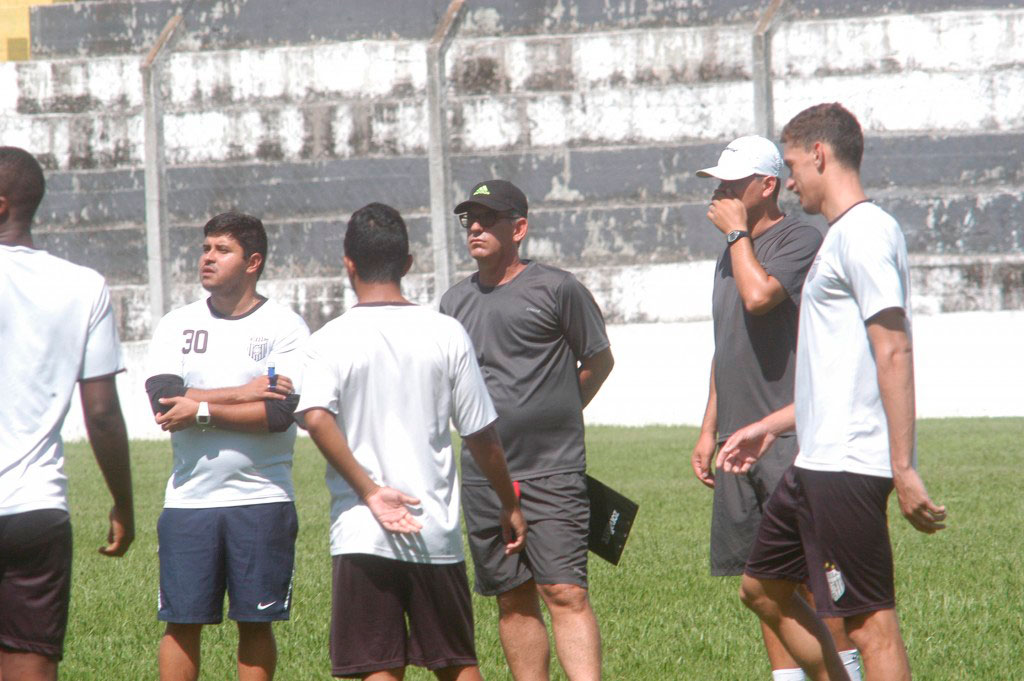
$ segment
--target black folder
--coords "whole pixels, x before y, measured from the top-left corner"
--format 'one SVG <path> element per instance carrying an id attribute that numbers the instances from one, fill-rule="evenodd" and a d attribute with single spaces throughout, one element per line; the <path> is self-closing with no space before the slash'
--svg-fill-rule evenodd
<path id="1" fill-rule="evenodd" d="M 589 549 L 600 557 L 615 565 L 619 563 L 624 547 L 638 510 L 638 504 L 587 474 L 586 481 L 590 507 Z"/>

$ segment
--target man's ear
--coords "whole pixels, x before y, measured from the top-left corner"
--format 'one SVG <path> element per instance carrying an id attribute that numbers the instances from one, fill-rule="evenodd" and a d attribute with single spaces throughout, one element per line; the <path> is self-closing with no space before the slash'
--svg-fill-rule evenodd
<path id="1" fill-rule="evenodd" d="M 254 274 L 260 271 L 260 268 L 264 261 L 262 255 L 254 252 L 249 257 L 246 272 Z"/>
<path id="2" fill-rule="evenodd" d="M 10 201 L 6 196 L 0 195 L 0 224 L 4 223 L 9 219 L 10 215 Z"/>
<path id="3" fill-rule="evenodd" d="M 353 280 L 356 275 L 356 267 L 354 262 L 347 256 L 343 256 L 343 260 L 346 271 L 348 276 L 350 280 Z"/>
<path id="4" fill-rule="evenodd" d="M 414 256 L 410 253 L 407 257 L 406 262 L 403 269 L 402 274 L 403 277 L 408 273 L 412 266 L 414 260 Z"/>
<path id="5" fill-rule="evenodd" d="M 516 220 L 512 237 L 514 243 L 518 246 L 526 236 L 528 231 L 528 222 L 525 217 L 516 218 Z"/>
<path id="6" fill-rule="evenodd" d="M 826 164 L 826 160 L 831 150 L 828 146 L 819 141 L 815 141 L 812 150 L 814 164 L 819 173 L 823 172 Z"/>
<path id="7" fill-rule="evenodd" d="M 764 176 L 763 181 L 762 179 L 763 184 L 761 192 L 762 198 L 770 198 L 774 193 L 776 188 L 780 182 L 780 177 L 770 176 Z"/>

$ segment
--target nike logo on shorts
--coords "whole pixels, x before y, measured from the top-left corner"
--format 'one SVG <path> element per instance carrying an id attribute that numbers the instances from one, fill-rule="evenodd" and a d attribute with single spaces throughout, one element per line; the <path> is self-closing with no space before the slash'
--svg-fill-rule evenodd
<path id="1" fill-rule="evenodd" d="M 261 602 L 257 604 L 257 609 L 261 611 L 266 609 L 270 607 L 276 603 L 277 601 L 275 600 L 265 604 Z"/>

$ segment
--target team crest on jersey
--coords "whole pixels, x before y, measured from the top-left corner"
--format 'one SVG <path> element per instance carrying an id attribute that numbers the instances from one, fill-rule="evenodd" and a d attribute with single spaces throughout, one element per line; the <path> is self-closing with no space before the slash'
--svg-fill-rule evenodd
<path id="1" fill-rule="evenodd" d="M 248 352 L 249 355 L 254 361 L 259 362 L 263 360 L 268 354 L 268 337 L 250 337 Z"/>
<path id="2" fill-rule="evenodd" d="M 830 562 L 825 562 L 825 572 L 831 595 L 833 601 L 836 602 L 845 594 L 845 584 L 841 573 L 835 564 Z"/>

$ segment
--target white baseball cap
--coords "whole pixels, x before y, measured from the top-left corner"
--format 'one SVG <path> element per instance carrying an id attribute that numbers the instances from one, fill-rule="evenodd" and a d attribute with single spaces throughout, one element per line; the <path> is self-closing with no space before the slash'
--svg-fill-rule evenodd
<path id="1" fill-rule="evenodd" d="M 716 166 L 697 171 L 697 177 L 711 177 L 728 181 L 741 179 L 754 175 L 759 175 L 779 177 L 782 169 L 782 158 L 775 144 L 764 137 L 753 135 L 738 138 L 729 144 L 720 156 Z"/>

